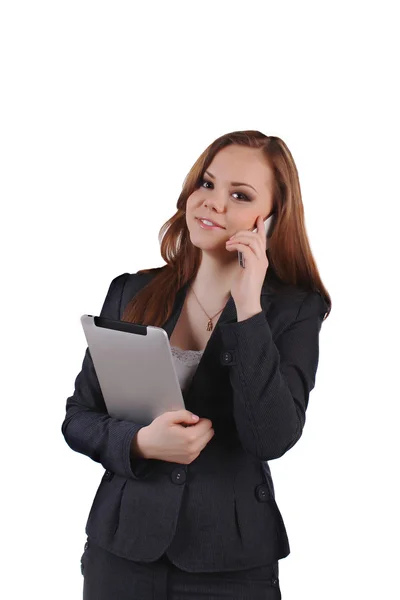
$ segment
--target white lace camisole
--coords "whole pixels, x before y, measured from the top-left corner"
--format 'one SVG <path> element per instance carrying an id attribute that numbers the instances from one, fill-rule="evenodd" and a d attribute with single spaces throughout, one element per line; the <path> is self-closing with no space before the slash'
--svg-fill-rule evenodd
<path id="1" fill-rule="evenodd" d="M 173 355 L 175 369 L 177 374 L 182 392 L 186 391 L 189 386 L 200 361 L 203 351 L 187 350 L 183 350 L 175 346 L 171 346 L 172 355 Z"/>

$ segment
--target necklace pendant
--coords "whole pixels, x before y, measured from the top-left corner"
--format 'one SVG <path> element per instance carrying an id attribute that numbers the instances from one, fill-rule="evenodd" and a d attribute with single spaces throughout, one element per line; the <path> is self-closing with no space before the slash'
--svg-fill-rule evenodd
<path id="1" fill-rule="evenodd" d="M 212 320 L 210 319 L 207 326 L 207 331 L 212 331 L 213 329 L 213 327 Z"/>

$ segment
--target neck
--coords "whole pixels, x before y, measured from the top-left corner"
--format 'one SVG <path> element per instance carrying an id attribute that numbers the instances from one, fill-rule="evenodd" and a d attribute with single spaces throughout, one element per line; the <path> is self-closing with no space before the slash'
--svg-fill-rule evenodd
<path id="1" fill-rule="evenodd" d="M 237 256 L 235 261 L 230 260 L 228 263 L 222 263 L 214 257 L 208 255 L 203 252 L 201 263 L 192 285 L 195 292 L 204 295 L 204 290 L 209 290 L 212 297 L 217 297 L 223 300 L 228 300 L 230 294 L 231 282 L 235 275 L 239 267 Z"/>

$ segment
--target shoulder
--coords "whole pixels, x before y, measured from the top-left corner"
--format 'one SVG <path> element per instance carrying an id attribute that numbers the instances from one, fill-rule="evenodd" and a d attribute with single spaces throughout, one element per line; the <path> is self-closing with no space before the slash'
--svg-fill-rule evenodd
<path id="1" fill-rule="evenodd" d="M 130 273 L 126 272 L 114 277 L 109 286 L 109 290 L 107 296 L 107 302 L 112 301 L 114 303 L 118 302 L 121 308 L 125 307 L 133 297 L 151 281 L 160 271 L 163 267 L 156 268 Z"/>
<path id="2" fill-rule="evenodd" d="M 131 273 L 123 274 L 126 276 L 124 284 L 124 294 L 131 295 L 135 294 L 148 284 L 156 275 L 160 273 L 160 272 L 163 267 L 151 268 L 153 269 L 142 270 L 135 273 Z"/>
<path id="3" fill-rule="evenodd" d="M 292 325 L 301 321 L 310 319 L 322 322 L 328 309 L 327 305 L 320 291 L 305 289 L 291 284 L 287 284 L 275 289 L 274 291 L 270 290 L 268 294 L 264 295 L 261 299 L 263 309 L 270 323 L 274 325 L 274 330 L 278 334 L 288 328 Z"/>
<path id="4" fill-rule="evenodd" d="M 328 308 L 327 304 L 321 292 L 290 283 L 285 282 L 278 277 L 274 270 L 269 268 L 267 274 L 262 290 L 262 295 L 267 305 L 271 307 L 275 306 L 281 310 L 291 312 L 296 318 L 301 313 L 310 311 L 313 312 L 327 312 Z"/>
<path id="5" fill-rule="evenodd" d="M 110 318 L 116 318 L 115 315 L 120 312 L 133 297 L 160 271 L 160 267 L 144 271 L 140 271 L 136 273 L 131 273 L 125 272 L 114 277 L 109 284 L 107 293 L 101 311 L 101 316 L 107 316 Z"/>
<path id="6" fill-rule="evenodd" d="M 279 293 L 269 296 L 269 304 L 277 306 L 282 310 L 290 310 L 296 317 L 309 312 L 322 312 L 325 314 L 328 308 L 325 300 L 321 292 L 317 291 L 295 288 L 284 293 Z"/>

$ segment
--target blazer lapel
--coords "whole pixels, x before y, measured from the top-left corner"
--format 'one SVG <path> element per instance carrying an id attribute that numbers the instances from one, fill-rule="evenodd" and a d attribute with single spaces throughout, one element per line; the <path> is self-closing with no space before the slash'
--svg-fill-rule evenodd
<path id="1" fill-rule="evenodd" d="M 205 367 L 205 364 L 209 361 L 215 362 L 220 360 L 220 354 L 222 350 L 220 344 L 219 326 L 224 323 L 237 322 L 237 312 L 235 303 L 231 294 L 212 331 L 192 380 L 191 384 L 184 395 L 187 400 L 189 392 L 195 385 L 198 378 L 202 376 L 202 372 Z M 162 326 L 170 338 L 181 313 L 189 286 L 189 281 L 177 292 L 171 316 Z M 265 313 L 270 302 L 270 292 L 267 280 L 265 280 L 261 292 L 261 307 Z"/>

